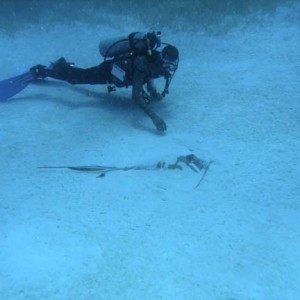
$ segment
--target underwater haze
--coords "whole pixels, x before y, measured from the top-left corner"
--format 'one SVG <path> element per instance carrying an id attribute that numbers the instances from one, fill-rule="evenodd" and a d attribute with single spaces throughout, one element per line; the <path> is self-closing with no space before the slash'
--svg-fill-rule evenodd
<path id="1" fill-rule="evenodd" d="M 0 299 L 11 300 L 62 300 L 108 299 L 137 300 L 298 300 L 300 293 L 300 122 L 300 1 L 268 0 L 238 1 L 205 0 L 199 1 L 124 1 L 118 0 L 96 1 L 15 1 L 1 0 L 0 5 L 0 80 L 17 75 L 40 63 L 46 65 L 62 56 L 83 69 L 103 62 L 98 50 L 99 42 L 107 38 L 123 36 L 135 31 L 162 31 L 162 41 L 175 45 L 180 50 L 180 63 L 171 85 L 169 95 L 161 102 L 153 104 L 153 109 L 166 121 L 168 129 L 165 135 L 157 134 L 151 121 L 132 103 L 130 87 L 108 94 L 102 85 L 72 85 L 56 80 L 48 79 L 32 84 L 11 99 L 0 102 L 0 285 Z M 193 154 L 210 165 L 205 174 L 183 164 L 181 169 L 155 169 L 157 163 L 175 164 L 177 157 Z M 40 166 L 92 166 L 96 165 L 124 168 L 136 165 L 142 169 L 121 170 L 102 174 L 63 169 L 41 169 Z M 162 90 L 164 82 L 158 81 L 157 86 Z"/>
<path id="2" fill-rule="evenodd" d="M 183 30 L 222 32 L 226 31 L 239 23 L 239 25 L 245 26 L 257 18 L 262 14 L 267 15 L 273 15 L 279 7 L 286 6 L 292 7 L 298 1 L 280 0 L 253 0 L 249 1 L 229 0 L 224 1 L 218 0 L 192 0 L 188 1 L 174 0 L 171 4 L 169 0 L 153 1 L 131 1 L 113 0 L 83 1 L 79 0 L 69 1 L 52 1 L 46 0 L 42 1 L 30 0 L 16 1 L 6 0 L 2 0 L 0 4 L 0 13 L 1 17 L 0 24 L 2 30 L 10 32 L 21 29 L 29 25 L 42 26 L 58 23 L 71 22 L 83 22 L 87 24 L 96 25 L 104 22 L 114 27 L 124 27 L 124 18 L 129 18 L 133 23 L 141 22 L 148 28 L 167 28 L 172 31 Z M 245 24 L 241 24 L 241 18 L 246 18 Z"/>

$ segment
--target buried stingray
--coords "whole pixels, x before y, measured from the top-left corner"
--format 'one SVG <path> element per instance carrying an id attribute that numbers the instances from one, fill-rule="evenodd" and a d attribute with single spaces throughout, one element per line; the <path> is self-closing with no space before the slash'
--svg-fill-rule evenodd
<path id="1" fill-rule="evenodd" d="M 104 177 L 107 173 L 115 171 L 143 170 L 154 170 L 158 169 L 179 170 L 183 170 L 183 165 L 188 166 L 193 172 L 198 173 L 203 172 L 201 177 L 195 188 L 199 187 L 205 176 L 210 166 L 213 161 L 209 161 L 207 162 L 198 158 L 195 154 L 188 155 L 183 155 L 178 157 L 175 163 L 171 164 L 167 164 L 164 162 L 159 161 L 158 163 L 151 165 L 141 165 L 124 167 L 102 166 L 94 165 L 96 166 L 43 166 L 37 168 L 52 169 L 68 169 L 77 171 L 88 172 L 101 172 L 96 178 Z"/>

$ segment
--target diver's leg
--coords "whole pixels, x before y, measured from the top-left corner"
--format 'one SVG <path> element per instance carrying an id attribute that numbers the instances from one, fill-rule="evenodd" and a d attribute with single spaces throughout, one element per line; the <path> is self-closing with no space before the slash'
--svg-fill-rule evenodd
<path id="1" fill-rule="evenodd" d="M 104 84 L 109 83 L 111 78 L 110 65 L 109 61 L 106 61 L 101 64 L 97 66 L 85 69 L 75 67 L 71 66 L 71 64 L 66 62 L 65 58 L 61 58 L 55 62 L 48 69 L 44 66 L 40 65 L 35 66 L 30 69 L 35 75 L 39 78 L 51 77 L 52 78 L 66 81 L 72 84 Z"/>
<path id="2" fill-rule="evenodd" d="M 74 67 L 65 61 L 66 60 L 54 64 L 52 69 L 48 70 L 47 75 L 50 77 L 66 81 L 72 84 L 104 84 L 109 81 L 110 69 L 110 65 L 106 62 L 103 63 L 97 66 L 85 69 Z"/>

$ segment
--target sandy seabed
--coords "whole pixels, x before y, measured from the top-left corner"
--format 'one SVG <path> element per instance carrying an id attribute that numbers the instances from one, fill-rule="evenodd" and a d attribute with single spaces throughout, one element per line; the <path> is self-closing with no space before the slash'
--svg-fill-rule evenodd
<path id="1" fill-rule="evenodd" d="M 108 95 L 101 86 L 75 86 L 49 79 L 32 85 L 9 101 L 0 103 L 0 217 L 0 293 L 5 300 L 16 299 L 173 299 L 297 300 L 300 294 L 300 260 L 299 153 L 300 29 L 279 19 L 264 25 L 255 24 L 244 31 L 236 29 L 223 36 L 210 36 L 186 32 L 179 35 L 163 31 L 163 39 L 178 46 L 181 54 L 180 66 L 166 99 L 152 106 L 168 124 L 166 135 L 158 135 L 151 122 L 130 102 L 130 88 Z M 12 37 L 0 35 L 1 68 L 1 79 L 15 75 L 37 63 L 45 64 L 62 56 L 82 67 L 92 66 L 102 61 L 97 51 L 98 40 L 114 35 L 121 35 L 134 29 L 129 25 L 122 30 L 98 26 L 62 24 L 45 28 L 26 28 Z M 46 165 L 106 165 L 111 166 L 152 165 L 160 161 L 174 163 L 177 156 L 192 153 L 207 161 L 214 161 L 200 186 L 194 190 L 200 176 L 189 169 L 113 172 L 97 179 L 97 173 L 84 173 L 63 169 L 37 169 Z"/>

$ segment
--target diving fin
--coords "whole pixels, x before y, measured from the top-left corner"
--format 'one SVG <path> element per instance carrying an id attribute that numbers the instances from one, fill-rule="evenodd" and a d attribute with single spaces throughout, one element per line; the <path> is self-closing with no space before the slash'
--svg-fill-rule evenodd
<path id="1" fill-rule="evenodd" d="M 14 96 L 20 92 L 36 79 L 36 76 L 29 71 L 26 72 L 22 74 L 2 81 L 0 81 L 0 101 L 4 101 Z"/>
<path id="2" fill-rule="evenodd" d="M 31 83 L 37 79 L 40 78 L 44 78 L 48 76 L 49 75 L 43 76 L 33 73 L 35 72 L 28 71 L 22 74 L 2 81 L 0 81 L 0 102 L 3 101 L 7 100 L 20 92 L 24 89 Z M 45 70 L 51 70 L 57 66 L 63 64 L 61 65 L 65 65 L 70 66 L 75 64 L 67 62 L 66 62 L 65 58 L 62 57 L 50 64 Z M 45 66 L 39 65 L 43 68 Z"/>

